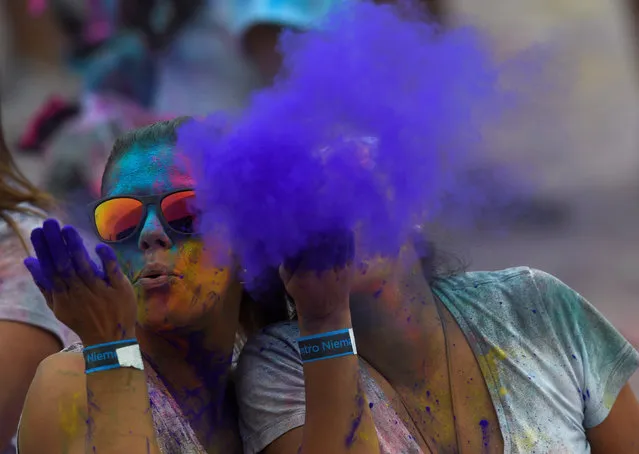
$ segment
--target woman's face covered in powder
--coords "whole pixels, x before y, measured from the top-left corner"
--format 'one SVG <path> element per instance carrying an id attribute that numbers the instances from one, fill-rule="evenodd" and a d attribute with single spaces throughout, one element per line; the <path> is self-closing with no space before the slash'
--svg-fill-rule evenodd
<path id="1" fill-rule="evenodd" d="M 113 245 L 122 267 L 133 283 L 138 295 L 138 322 L 141 326 L 154 331 L 181 329 L 198 330 L 200 324 L 206 323 L 206 315 L 213 314 L 223 306 L 217 303 L 224 298 L 234 279 L 233 274 L 229 268 L 221 268 L 212 263 L 199 235 L 186 236 L 166 229 L 163 225 L 159 206 L 149 205 L 138 233 L 131 238 Z M 149 148 L 134 146 L 115 161 L 104 178 L 105 196 L 144 196 L 162 194 L 176 190 L 193 189 L 196 183 L 186 169 L 184 157 L 172 146 L 162 145 Z M 159 267 L 167 270 L 170 275 L 167 282 L 162 285 L 149 285 L 139 278 L 150 267 Z"/>

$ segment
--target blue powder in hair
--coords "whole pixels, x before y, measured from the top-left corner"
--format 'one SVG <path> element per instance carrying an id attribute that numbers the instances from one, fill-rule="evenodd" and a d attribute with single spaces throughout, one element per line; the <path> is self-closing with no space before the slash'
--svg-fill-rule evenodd
<path id="1" fill-rule="evenodd" d="M 487 42 L 477 30 L 467 27 L 444 31 L 428 21 L 422 9 L 414 1 L 393 5 L 377 5 L 365 2 L 346 2 L 334 10 L 316 29 L 303 33 L 286 32 L 282 38 L 283 68 L 274 85 L 256 94 L 243 114 L 236 118 L 220 113 L 186 123 L 179 131 L 178 144 L 190 161 L 197 183 L 197 203 L 202 212 L 201 227 L 209 246 L 228 240 L 247 271 L 248 281 L 268 267 L 276 266 L 306 249 L 311 240 L 327 232 L 357 230 L 357 256 L 394 255 L 409 239 L 417 226 L 433 220 L 447 203 L 478 201 L 482 194 L 458 177 L 460 169 L 486 152 L 482 132 L 509 111 L 518 97 L 499 88 L 500 65 L 493 59 Z M 224 254 L 217 253 L 216 260 L 229 260 Z"/>

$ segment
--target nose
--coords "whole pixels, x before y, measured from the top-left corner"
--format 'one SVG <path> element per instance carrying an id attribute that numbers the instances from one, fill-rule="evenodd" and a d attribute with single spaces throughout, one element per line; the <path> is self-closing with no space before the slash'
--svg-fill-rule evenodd
<path id="1" fill-rule="evenodd" d="M 140 250 L 145 251 L 159 249 L 168 249 L 172 246 L 172 242 L 164 228 L 154 209 L 150 209 L 146 218 L 139 237 L 138 244 Z"/>

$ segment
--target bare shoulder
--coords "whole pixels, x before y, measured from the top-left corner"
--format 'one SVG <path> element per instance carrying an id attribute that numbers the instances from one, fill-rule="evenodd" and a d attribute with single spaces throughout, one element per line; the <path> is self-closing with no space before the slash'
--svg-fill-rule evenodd
<path id="1" fill-rule="evenodd" d="M 20 454 L 34 454 L 42 452 L 42 446 L 47 446 L 47 452 L 54 454 L 83 452 L 87 413 L 86 382 L 84 371 L 84 360 L 81 353 L 73 352 L 60 352 L 45 359 L 40 365 L 32 382 L 26 398 L 20 425 L 18 442 Z"/>

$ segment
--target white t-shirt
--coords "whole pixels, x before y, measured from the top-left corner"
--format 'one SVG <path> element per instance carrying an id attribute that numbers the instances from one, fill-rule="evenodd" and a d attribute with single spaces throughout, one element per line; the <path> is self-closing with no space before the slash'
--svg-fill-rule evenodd
<path id="1" fill-rule="evenodd" d="M 0 320 L 19 322 L 38 327 L 55 335 L 60 341 L 61 349 L 79 341 L 78 337 L 68 328 L 56 319 L 23 263 L 27 255 L 17 235 L 6 222 L 0 219 L 0 284 Z M 16 213 L 12 215 L 28 245 L 31 230 L 42 225 L 43 219 L 35 216 Z M 9 447 L 3 454 L 15 454 L 15 436 Z"/>
<path id="2" fill-rule="evenodd" d="M 504 442 L 504 452 L 510 454 L 588 454 L 591 450 L 586 438 L 586 429 L 599 425 L 607 416 L 619 392 L 639 366 L 639 354 L 591 304 L 556 278 L 542 271 L 521 267 L 495 272 L 474 272 L 436 281 L 432 290 L 448 309 L 470 343 L 488 387 L 499 422 Z M 303 369 L 296 340 L 299 335 L 297 322 L 273 324 L 248 341 L 240 357 L 237 372 L 237 395 L 240 413 L 240 428 L 246 454 L 258 453 L 283 434 L 305 423 L 305 397 Z M 405 427 L 398 423 L 399 418 L 389 406 L 383 405 L 387 400 L 375 381 L 364 372 L 363 385 L 369 399 L 383 454 L 420 454 L 421 450 Z"/>

